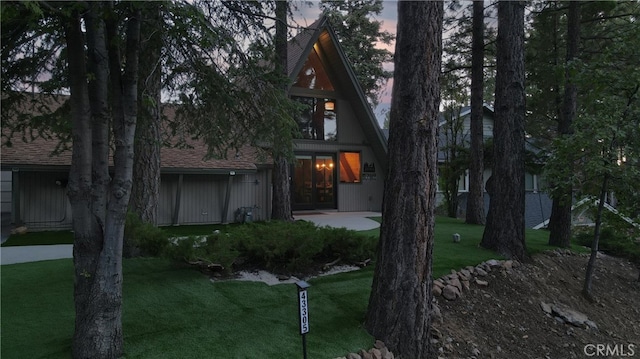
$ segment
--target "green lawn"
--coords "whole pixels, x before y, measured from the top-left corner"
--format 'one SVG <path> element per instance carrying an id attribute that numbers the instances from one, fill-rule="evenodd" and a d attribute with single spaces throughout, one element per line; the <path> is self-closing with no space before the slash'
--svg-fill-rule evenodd
<path id="1" fill-rule="evenodd" d="M 261 283 L 233 282 L 211 283 L 207 277 L 194 270 L 175 265 L 164 259 L 139 259 L 124 260 L 124 309 L 123 318 L 126 358 L 165 358 L 202 357 L 225 358 L 288 358 L 301 356 L 301 340 L 298 333 L 296 288 L 293 284 L 270 286 Z M 70 342 L 73 330 L 73 271 L 71 259 L 1 266 L 1 294 L 2 342 L 0 356 L 4 358 L 67 358 L 70 354 Z M 371 347 L 373 339 L 362 328 L 374 268 L 368 267 L 363 270 L 310 280 L 309 298 L 311 331 L 308 335 L 309 358 L 333 358 L 363 348 Z M 497 256 L 491 252 L 477 247 L 484 227 L 465 225 L 460 220 L 437 218 L 434 252 L 434 273 L 436 277 L 467 265 L 472 265 Z M 527 231 L 528 248 L 534 252 L 546 249 L 547 232 Z M 456 244 L 451 241 L 452 233 L 460 233 L 462 241 Z"/>

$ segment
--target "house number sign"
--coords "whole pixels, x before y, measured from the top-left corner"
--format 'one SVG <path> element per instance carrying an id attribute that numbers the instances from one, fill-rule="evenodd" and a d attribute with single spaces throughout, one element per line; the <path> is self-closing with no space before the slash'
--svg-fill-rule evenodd
<path id="1" fill-rule="evenodd" d="M 307 354 L 306 335 L 309 331 L 308 303 L 308 297 L 307 290 L 311 285 L 304 281 L 297 281 L 296 284 L 298 291 L 299 313 L 300 332 L 302 340 L 303 354 L 303 358 L 307 359 Z"/>
<path id="2" fill-rule="evenodd" d="M 309 332 L 308 304 L 307 289 L 299 291 L 299 299 L 300 321 L 300 334 L 305 334 Z"/>

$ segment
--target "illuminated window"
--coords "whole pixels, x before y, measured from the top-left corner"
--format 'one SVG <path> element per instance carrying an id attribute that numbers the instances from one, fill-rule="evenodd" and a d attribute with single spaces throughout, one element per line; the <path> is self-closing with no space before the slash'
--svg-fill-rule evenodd
<path id="1" fill-rule="evenodd" d="M 340 173 L 340 182 L 347 183 L 361 183 L 361 154 L 358 152 L 341 152 L 339 157 Z"/>
<path id="2" fill-rule="evenodd" d="M 334 91 L 334 87 L 331 82 L 323 65 L 315 49 L 310 54 L 303 67 L 299 73 L 293 86 L 309 89 L 323 90 L 330 91 Z"/>
<path id="3" fill-rule="evenodd" d="M 300 97 L 292 96 L 293 99 L 304 105 L 304 109 L 296 118 L 302 138 L 306 139 L 330 141 L 337 141 L 337 124 L 335 108 L 335 100 L 331 99 L 306 97 Z"/>

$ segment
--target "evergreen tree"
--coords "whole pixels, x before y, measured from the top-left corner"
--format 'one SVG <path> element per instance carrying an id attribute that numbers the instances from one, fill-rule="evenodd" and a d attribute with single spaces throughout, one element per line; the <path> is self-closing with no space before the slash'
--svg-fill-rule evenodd
<path id="1" fill-rule="evenodd" d="M 370 103 L 374 107 L 378 105 L 378 99 L 388 79 L 392 77 L 391 71 L 385 70 L 383 64 L 392 61 L 392 53 L 385 49 L 377 48 L 376 44 L 383 44 L 388 45 L 394 40 L 394 36 L 388 32 L 381 30 L 382 23 L 374 19 L 375 15 L 380 15 L 383 8 L 382 0 L 322 0 L 320 6 L 333 28 L 355 72 L 359 82 Z"/>
<path id="2" fill-rule="evenodd" d="M 390 167 L 387 176 L 384 194 L 382 223 L 376 265 L 365 325 L 368 331 L 376 338 L 384 341 L 391 350 L 404 358 L 424 358 L 428 355 L 430 341 L 433 231 L 434 227 L 437 154 L 436 138 L 440 97 L 439 78 L 441 70 L 443 2 L 398 2 L 398 22 L 395 58 L 395 69 L 390 120 L 389 155 Z"/>
<path id="3" fill-rule="evenodd" d="M 487 184 L 487 190 L 490 196 L 490 205 L 485 229 L 481 243 L 483 247 L 494 250 L 505 257 L 523 260 L 528 257 L 524 237 L 524 146 L 525 142 L 524 121 L 525 112 L 524 61 L 524 1 L 499 1 L 498 7 L 497 69 L 496 78 L 493 163 L 492 175 Z"/>

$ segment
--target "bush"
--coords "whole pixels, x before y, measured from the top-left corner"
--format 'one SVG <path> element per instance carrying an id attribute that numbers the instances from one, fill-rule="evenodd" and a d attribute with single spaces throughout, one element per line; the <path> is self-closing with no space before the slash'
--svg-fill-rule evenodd
<path id="1" fill-rule="evenodd" d="M 243 268 L 263 268 L 272 272 L 305 273 L 326 263 L 340 258 L 343 263 L 352 263 L 373 257 L 378 238 L 363 236 L 352 230 L 328 228 L 318 228 L 312 223 L 303 221 L 291 222 L 271 221 L 269 222 L 255 222 L 227 228 L 224 232 L 219 232 L 202 239 L 191 237 L 179 240 L 169 254 L 173 259 L 191 261 L 201 260 L 222 265 L 226 272 Z"/>
<path id="2" fill-rule="evenodd" d="M 599 244 L 599 250 L 613 256 L 625 258 L 640 266 L 640 244 L 636 238 L 640 238 L 640 230 L 627 224 L 623 225 L 617 221 L 613 223 L 605 223 L 601 228 Z M 593 227 L 582 228 L 576 229 L 574 237 L 577 243 L 584 246 L 591 247 L 593 239 L 594 231 Z"/>
<path id="3" fill-rule="evenodd" d="M 161 229 L 149 223 L 143 223 L 136 214 L 128 212 L 125 223 L 124 246 L 123 254 L 125 257 L 148 256 L 153 256 L 155 257 L 163 255 L 169 247 L 169 241 L 167 233 Z"/>

